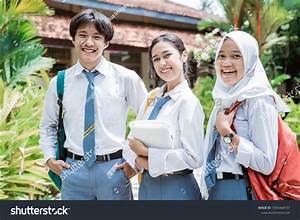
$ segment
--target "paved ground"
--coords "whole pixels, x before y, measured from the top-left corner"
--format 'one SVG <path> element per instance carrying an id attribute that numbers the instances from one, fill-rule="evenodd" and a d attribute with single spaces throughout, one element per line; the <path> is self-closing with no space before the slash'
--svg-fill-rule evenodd
<path id="1" fill-rule="evenodd" d="M 138 186 L 139 188 L 138 179 L 138 175 L 135 175 L 135 176 L 131 178 L 132 189 L 133 193 L 134 200 L 137 200 L 138 198 Z"/>

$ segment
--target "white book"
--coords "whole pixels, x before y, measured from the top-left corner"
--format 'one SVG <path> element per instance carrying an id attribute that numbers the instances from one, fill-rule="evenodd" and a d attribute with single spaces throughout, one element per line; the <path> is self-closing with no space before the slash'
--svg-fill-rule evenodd
<path id="1" fill-rule="evenodd" d="M 131 136 L 139 140 L 144 143 L 147 147 L 164 148 L 170 149 L 173 145 L 172 136 L 170 135 L 169 128 L 168 124 L 165 122 L 157 120 L 136 120 L 131 122 L 130 122 L 129 126 L 131 130 Z"/>

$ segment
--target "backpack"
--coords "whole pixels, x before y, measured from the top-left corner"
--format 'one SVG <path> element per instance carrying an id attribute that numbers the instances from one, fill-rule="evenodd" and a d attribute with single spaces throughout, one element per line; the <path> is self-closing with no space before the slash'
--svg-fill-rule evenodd
<path id="1" fill-rule="evenodd" d="M 297 138 L 295 133 L 289 128 L 287 123 L 284 122 L 282 118 L 278 115 L 278 147 L 276 161 L 274 169 L 270 175 L 265 175 L 259 172 L 255 171 L 250 168 L 249 167 L 246 171 L 243 166 L 243 172 L 247 181 L 248 180 L 255 195 L 257 200 L 300 200 L 300 170 L 298 167 L 300 164 L 300 154 L 297 142 Z M 233 108 L 238 108 L 241 104 L 241 102 L 234 103 Z M 251 197 L 249 190 L 247 189 L 248 198 L 252 198 Z M 233 126 L 233 130 L 235 130 Z"/>
<path id="2" fill-rule="evenodd" d="M 280 116 L 278 116 L 278 147 L 275 167 L 270 175 L 265 175 L 250 168 L 246 168 L 242 167 L 243 173 L 245 177 L 248 200 L 252 198 L 251 191 L 254 191 L 257 200 L 300 200 L 300 171 L 299 167 L 300 163 L 300 154 L 297 142 L 296 134 L 290 129 Z M 216 167 L 205 172 L 205 182 L 209 191 L 216 183 Z M 218 139 L 219 133 L 215 130 L 213 134 L 213 146 L 208 156 L 207 163 L 211 163 L 212 160 L 215 159 L 216 141 Z M 243 103 L 238 101 L 225 111 L 225 114 L 228 114 L 232 111 L 240 106 Z M 235 131 L 233 124 L 230 127 Z M 248 186 L 249 182 L 252 187 Z"/>
<path id="3" fill-rule="evenodd" d="M 64 81 L 65 71 L 63 70 L 64 71 L 59 71 L 57 75 L 57 92 L 58 98 L 57 103 L 59 106 L 59 115 L 57 131 L 57 135 L 56 154 L 56 160 L 61 160 L 66 161 L 67 155 L 67 150 L 68 149 L 64 148 L 64 143 L 66 138 L 64 129 L 63 124 L 63 107 L 62 103 L 64 91 Z M 61 178 L 51 170 L 50 171 L 49 169 L 48 174 L 50 178 L 58 189 L 61 190 L 62 182 Z"/>
<path id="4" fill-rule="evenodd" d="M 270 175 L 264 175 L 249 168 L 247 170 L 248 175 L 251 186 L 258 200 L 300 200 L 300 154 L 298 146 L 297 141 L 296 135 L 281 118 L 282 117 L 278 116 L 278 148 L 276 162 L 274 169 Z"/>

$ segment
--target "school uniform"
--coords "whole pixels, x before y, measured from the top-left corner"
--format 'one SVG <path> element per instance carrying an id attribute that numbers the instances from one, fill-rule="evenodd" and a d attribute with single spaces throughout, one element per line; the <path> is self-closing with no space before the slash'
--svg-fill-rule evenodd
<path id="1" fill-rule="evenodd" d="M 228 144 L 226 144 L 220 136 L 216 143 L 216 155 L 221 158 L 221 163 L 216 169 L 217 174 L 216 185 L 211 189 L 209 199 L 214 200 L 247 200 L 247 184 L 245 176 L 243 175 L 242 166 L 249 167 L 266 175 L 270 174 L 275 166 L 278 143 L 278 129 L 277 120 L 278 114 L 273 105 L 273 101 L 272 97 L 267 96 L 263 97 L 258 97 L 246 100 L 239 108 L 234 119 L 234 125 L 237 134 L 240 138 L 240 141 L 237 152 L 230 150 Z"/>
<path id="2" fill-rule="evenodd" d="M 164 93 L 166 85 L 162 86 L 158 92 L 154 101 L 144 114 L 146 100 L 137 117 L 137 120 L 146 120 L 150 118 L 155 107 L 158 101 L 169 96 L 170 98 L 161 108 L 154 120 L 166 122 L 169 126 L 169 130 L 173 140 L 173 144 L 172 149 L 165 149 L 157 147 L 148 147 L 148 160 L 149 170 L 144 170 L 142 174 L 142 179 L 140 184 L 138 196 L 140 200 L 181 200 L 186 200 L 199 199 L 200 195 L 199 188 L 191 171 L 201 166 L 203 160 L 202 149 L 204 139 L 203 130 L 204 115 L 201 105 L 190 89 L 186 80 L 168 92 Z M 135 160 L 137 156 L 128 146 L 123 151 L 123 156 L 129 163 L 133 167 L 135 167 Z"/>
<path id="3" fill-rule="evenodd" d="M 279 96 L 273 91 L 259 58 L 259 52 L 257 40 L 247 33 L 240 31 L 232 31 L 224 36 L 218 46 L 215 59 L 216 63 L 221 48 L 225 40 L 229 38 L 234 42 L 239 49 L 243 59 L 244 69 L 244 75 L 232 86 L 225 84 L 222 80 L 220 70 L 216 67 L 217 79 L 212 94 L 215 104 L 209 119 L 205 140 L 205 148 L 204 153 L 206 160 L 202 169 L 204 173 L 201 184 L 201 192 L 204 199 L 221 200 L 244 200 L 251 199 L 251 195 L 247 193 L 247 186 L 250 190 L 246 174 L 247 171 L 243 172 L 242 167 L 246 168 L 250 168 L 258 172 L 268 175 L 273 171 L 275 165 L 278 145 L 278 127 L 277 122 L 278 112 L 285 112 L 290 110 Z M 229 145 L 224 142 L 223 138 L 219 136 L 215 143 L 216 121 L 218 112 L 228 108 L 233 105 L 237 100 L 243 103 L 239 108 L 236 113 L 233 123 L 236 133 L 239 137 L 239 144 L 236 151 L 230 150 Z M 219 163 L 213 167 L 208 160 L 213 149 L 215 149 L 215 158 L 218 158 Z M 214 186 L 209 179 L 205 179 L 212 171 L 216 171 L 216 182 Z M 226 63 L 228 69 L 234 71 L 236 67 L 231 61 Z"/>
<path id="4" fill-rule="evenodd" d="M 62 170 L 62 199 L 131 199 L 131 188 L 129 180 L 125 178 L 123 171 L 119 171 L 115 169 L 115 165 L 123 162 L 121 149 L 122 150 L 124 143 L 128 106 L 131 106 L 135 112 L 137 112 L 146 96 L 147 92 L 143 83 L 139 76 L 133 71 L 127 69 L 119 65 L 111 63 L 102 56 L 101 60 L 94 70 L 90 71 L 94 73 L 92 81 L 87 76 L 86 72 L 90 72 L 83 68 L 79 62 L 65 71 L 64 95 L 63 100 L 63 120 L 66 136 L 66 140 L 64 146 L 68 151 L 67 163 L 71 163 L 71 168 Z M 56 76 L 51 81 L 45 97 L 45 105 L 42 118 L 40 125 L 40 144 L 44 154 L 45 163 L 50 158 L 55 158 L 56 130 L 58 119 L 58 111 L 56 85 Z M 94 162 L 88 166 L 82 165 L 82 161 L 87 162 L 85 152 L 86 139 L 88 136 L 94 145 L 93 158 Z M 89 116 L 93 121 L 93 126 L 86 130 L 86 125 Z M 93 101 L 92 109 L 87 108 L 91 98 Z M 91 93 L 90 97 L 87 93 Z"/>

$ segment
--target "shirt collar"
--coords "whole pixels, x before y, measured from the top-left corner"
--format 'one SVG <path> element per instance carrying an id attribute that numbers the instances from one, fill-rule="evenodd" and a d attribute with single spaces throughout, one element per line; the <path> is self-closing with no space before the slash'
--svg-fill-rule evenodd
<path id="1" fill-rule="evenodd" d="M 97 70 L 100 74 L 104 75 L 104 76 L 108 74 L 108 70 L 109 70 L 108 66 L 108 62 L 102 55 L 100 62 L 98 64 L 92 71 Z M 85 71 L 85 68 L 80 64 L 79 59 L 75 65 L 75 75 L 77 76 L 81 74 L 84 69 Z"/>
<path id="2" fill-rule="evenodd" d="M 170 91 L 165 93 L 164 96 L 168 96 L 169 95 L 175 102 L 179 98 L 183 91 L 185 91 L 189 89 L 189 86 L 187 80 L 185 80 L 179 84 L 174 88 Z M 162 97 L 163 93 L 164 92 L 166 88 L 166 84 L 164 84 L 160 89 L 157 95 L 158 97 Z"/>

